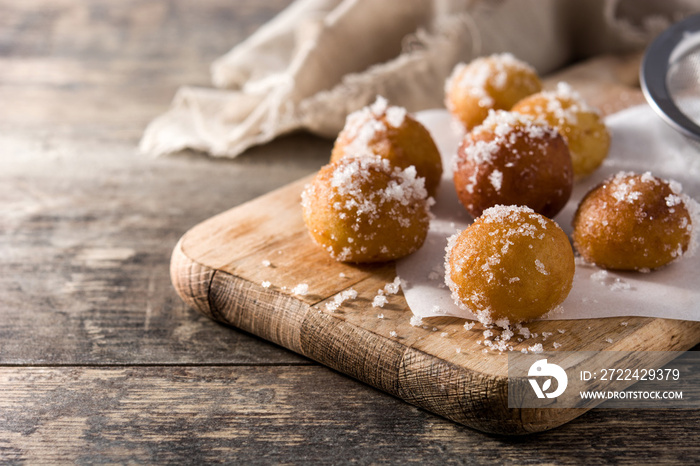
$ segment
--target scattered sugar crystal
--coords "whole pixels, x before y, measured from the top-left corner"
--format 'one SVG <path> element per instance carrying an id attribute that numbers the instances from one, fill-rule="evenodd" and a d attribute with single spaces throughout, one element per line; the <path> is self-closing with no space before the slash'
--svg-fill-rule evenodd
<path id="1" fill-rule="evenodd" d="M 390 336 L 394 338 L 397 337 L 397 332 L 395 331 L 390 331 Z"/>
<path id="2" fill-rule="evenodd" d="M 498 327 L 505 329 L 509 329 L 510 327 L 510 323 L 508 318 L 503 318 L 495 321 L 494 324 Z"/>
<path id="3" fill-rule="evenodd" d="M 641 181 L 647 183 L 651 182 L 655 182 L 655 178 L 654 177 L 649 170 L 643 173 L 643 174 L 640 178 Z"/>
<path id="4" fill-rule="evenodd" d="M 606 338 L 604 341 L 610 344 L 614 343 L 612 342 L 614 341 L 610 338 Z"/>
<path id="5" fill-rule="evenodd" d="M 291 290 L 293 294 L 301 296 L 308 294 L 309 288 L 308 284 L 304 283 L 301 283 L 297 285 Z"/>
<path id="6" fill-rule="evenodd" d="M 556 349 L 560 348 L 562 346 L 561 344 L 557 342 L 553 342 L 553 347 Z"/>
<path id="7" fill-rule="evenodd" d="M 386 119 L 389 124 L 394 127 L 398 128 L 403 125 L 405 117 L 407 113 L 405 108 L 396 106 L 390 106 L 386 111 Z"/>
<path id="8" fill-rule="evenodd" d="M 498 170 L 494 170 L 489 176 L 489 180 L 496 191 L 500 191 L 502 184 L 503 178 L 503 174 L 502 172 Z"/>
<path id="9" fill-rule="evenodd" d="M 269 260 L 265 259 L 266 260 L 262 260 L 262 265 L 265 267 L 269 267 L 271 266 L 271 262 Z"/>
<path id="10" fill-rule="evenodd" d="M 448 332 L 443 332 L 439 335 L 442 337 L 443 337 L 443 338 L 448 336 Z"/>
<path id="11" fill-rule="evenodd" d="M 616 277 L 614 281 L 609 286 L 610 290 L 613 291 L 625 291 L 630 290 L 633 288 L 629 283 L 625 281 L 620 278 Z"/>
<path id="12" fill-rule="evenodd" d="M 428 275 L 428 279 L 432 281 L 440 280 L 441 277 L 440 274 L 434 271 L 431 271 Z"/>
<path id="13" fill-rule="evenodd" d="M 455 352 L 457 353 L 461 353 L 461 349 L 462 348 L 458 347 L 456 349 L 455 347 Z"/>
<path id="14" fill-rule="evenodd" d="M 374 297 L 372 304 L 373 307 L 382 307 L 388 302 L 387 298 L 383 295 L 378 295 Z"/>
<path id="15" fill-rule="evenodd" d="M 444 311 L 437 305 L 433 305 L 430 312 L 437 315 L 444 314 Z"/>
<path id="16" fill-rule="evenodd" d="M 261 284 L 262 287 L 265 288 L 269 288 L 271 286 L 271 282 L 269 281 L 263 281 Z"/>
<path id="17" fill-rule="evenodd" d="M 682 200 L 680 196 L 674 194 L 670 194 L 665 198 L 666 204 L 669 207 L 673 207 L 682 203 Z"/>
<path id="18" fill-rule="evenodd" d="M 529 339 L 531 337 L 531 333 L 528 327 L 521 327 L 519 328 L 518 329 L 518 334 L 522 335 L 525 339 Z"/>
<path id="19" fill-rule="evenodd" d="M 631 284 L 619 277 L 613 277 L 608 271 L 604 270 L 600 270 L 590 275 L 590 279 L 603 285 L 608 287 L 612 291 L 625 291 L 634 290 Z"/>
<path id="20" fill-rule="evenodd" d="M 528 347 L 528 350 L 532 353 L 539 353 L 543 352 L 543 347 L 541 343 L 535 343 L 537 344 Z"/>
<path id="21" fill-rule="evenodd" d="M 333 312 L 337 310 L 346 300 L 351 299 L 355 299 L 358 294 L 352 287 L 339 293 L 334 296 L 333 301 L 326 303 L 325 307 L 329 311 Z"/>
<path id="22" fill-rule="evenodd" d="M 369 106 L 369 110 L 376 116 L 381 116 L 387 109 L 389 105 L 387 99 L 381 95 L 377 95 L 374 103 Z"/>
<path id="23" fill-rule="evenodd" d="M 346 278 L 346 274 L 342 272 L 340 274 L 339 272 L 339 277 L 342 278 Z"/>
<path id="24" fill-rule="evenodd" d="M 538 259 L 535 260 L 535 265 L 538 271 L 539 272 L 544 275 L 549 275 L 549 273 L 545 268 L 544 264 Z"/>
<path id="25" fill-rule="evenodd" d="M 439 329 L 437 327 L 433 327 L 432 330 L 434 332 L 435 332 Z"/>
<path id="26" fill-rule="evenodd" d="M 543 339 L 545 342 L 548 337 L 553 335 L 553 333 L 549 332 L 542 332 Z"/>
<path id="27" fill-rule="evenodd" d="M 410 322 L 409 322 L 411 326 L 418 327 L 422 325 L 423 323 L 421 317 L 414 315 L 413 315 L 410 320 Z"/>
<path id="28" fill-rule="evenodd" d="M 464 325 L 464 329 L 468 331 L 472 329 L 476 324 L 476 322 L 466 322 Z"/>
<path id="29" fill-rule="evenodd" d="M 627 321 L 621 322 L 620 326 L 621 325 L 622 326 L 628 326 L 628 322 Z"/>
<path id="30" fill-rule="evenodd" d="M 340 304 L 334 301 L 333 301 L 325 304 L 326 311 L 327 310 L 331 312 L 335 312 L 340 306 Z"/>
<path id="31" fill-rule="evenodd" d="M 387 283 L 384 288 L 384 290 L 387 294 L 391 295 L 392 294 L 397 294 L 400 289 L 401 281 L 400 277 L 397 276 L 392 283 Z"/>
<path id="32" fill-rule="evenodd" d="M 523 353 L 527 354 L 528 352 L 528 350 L 524 348 L 522 350 L 521 348 L 521 353 Z"/>
<path id="33" fill-rule="evenodd" d="M 493 336 L 493 332 L 490 330 L 488 329 L 483 332 L 483 334 L 484 338 L 488 338 L 492 336 Z"/>
<path id="34" fill-rule="evenodd" d="M 381 313 L 377 315 L 377 318 L 380 319 L 384 319 L 384 315 L 385 314 Z"/>
<path id="35" fill-rule="evenodd" d="M 561 334 L 564 334 L 566 331 L 567 330 L 561 329 L 556 330 Z"/>
<path id="36" fill-rule="evenodd" d="M 487 352 L 488 354 L 488 349 L 484 348 L 483 350 L 482 348 L 482 353 L 486 354 Z"/>

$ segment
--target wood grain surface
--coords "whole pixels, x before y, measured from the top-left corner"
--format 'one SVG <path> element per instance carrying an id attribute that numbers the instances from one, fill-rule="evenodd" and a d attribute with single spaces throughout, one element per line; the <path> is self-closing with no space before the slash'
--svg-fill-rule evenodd
<path id="1" fill-rule="evenodd" d="M 281 10 L 290 0 L 147 0 L 0 0 L 0 462 L 6 464 L 121 463 L 198 464 L 205 461 L 247 464 L 284 463 L 554 464 L 649 463 L 697 464 L 699 457 L 700 411 L 630 410 L 593 410 L 555 430 L 522 438 L 507 438 L 482 434 L 413 406 L 251 334 L 215 323 L 184 304 L 171 288 L 168 268 L 172 249 L 186 230 L 210 217 L 312 173 L 328 159 L 332 143 L 304 134 L 289 135 L 231 161 L 212 160 L 193 152 L 162 159 L 144 158 L 134 149 L 146 123 L 166 109 L 179 84 L 209 85 L 209 63 Z M 615 67 L 604 70 L 614 79 Z"/>

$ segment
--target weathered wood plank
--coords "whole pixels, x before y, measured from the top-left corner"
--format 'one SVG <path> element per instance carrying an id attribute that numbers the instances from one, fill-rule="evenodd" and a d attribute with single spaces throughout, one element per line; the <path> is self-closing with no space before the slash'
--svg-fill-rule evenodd
<path id="1" fill-rule="evenodd" d="M 700 415 L 699 411 L 607 410 L 593 411 L 559 429 L 527 438 L 506 438 L 481 434 L 416 408 L 324 368 L 304 366 L 290 371 L 288 367 L 50 368 L 0 368 L 0 462 L 53 463 L 176 463 L 235 462 L 239 464 L 262 463 L 390 463 L 441 464 L 546 463 L 551 464 L 648 463 L 652 458 L 655 463 L 692 464 L 700 455 Z"/>
<path id="2" fill-rule="evenodd" d="M 213 323 L 191 311 L 174 294 L 168 273 L 171 252 L 181 234 L 197 222 L 316 170 L 328 157 L 330 142 L 306 135 L 293 135 L 254 150 L 235 161 L 216 161 L 192 154 L 154 160 L 137 154 L 135 146 L 147 121 L 166 109 L 179 83 L 207 84 L 210 62 L 290 2 L 267 2 L 210 0 L 195 6 L 188 1 L 118 2 L 95 0 L 86 2 L 37 0 L 29 2 L 0 1 L 0 254 L 0 364 L 240 363 L 307 362 L 302 358 L 246 334 Z"/>

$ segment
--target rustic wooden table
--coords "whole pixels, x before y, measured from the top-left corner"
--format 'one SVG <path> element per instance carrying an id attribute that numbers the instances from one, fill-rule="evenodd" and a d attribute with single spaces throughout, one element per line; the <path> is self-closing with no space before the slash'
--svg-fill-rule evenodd
<path id="1" fill-rule="evenodd" d="M 37 463 L 154 462 L 198 463 L 206 461 L 292 463 L 324 462 L 517 463 L 697 462 L 700 457 L 700 411 L 595 410 L 554 431 L 523 438 L 504 438 L 481 434 L 421 410 L 256 337 L 214 323 L 182 304 L 171 287 L 168 271 L 171 250 L 185 230 L 211 216 L 317 170 L 328 158 L 331 142 L 303 134 L 287 136 L 232 161 L 213 160 L 193 153 L 157 159 L 140 156 L 135 147 L 146 123 L 165 109 L 179 83 L 208 85 L 208 64 L 283 8 L 289 1 L 91 0 L 0 0 L 0 461 Z"/>

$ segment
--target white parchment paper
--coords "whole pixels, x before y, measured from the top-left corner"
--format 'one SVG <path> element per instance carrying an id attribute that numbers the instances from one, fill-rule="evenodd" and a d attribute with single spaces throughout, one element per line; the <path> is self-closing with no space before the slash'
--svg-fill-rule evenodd
<path id="1" fill-rule="evenodd" d="M 620 272 L 606 271 L 577 261 L 572 291 L 563 304 L 563 311 L 547 318 L 551 320 L 597 318 L 623 316 L 641 316 L 700 321 L 700 252 L 652 273 Z M 669 127 L 646 105 L 630 108 L 605 119 L 612 136 L 610 153 L 603 165 L 592 175 L 576 184 L 571 198 L 565 208 L 554 219 L 569 236 L 572 232 L 571 222 L 578 203 L 588 190 L 606 178 L 622 170 L 642 173 L 649 170 L 653 175 L 682 182 L 684 192 L 696 200 L 700 199 L 700 145 L 689 141 Z M 422 318 L 447 315 L 476 320 L 472 314 L 458 308 L 451 299 L 449 290 L 444 284 L 444 251 L 448 236 L 467 227 L 473 221 L 458 201 L 452 181 L 452 159 L 462 138 L 445 110 L 417 112 L 416 116 L 432 134 L 441 152 L 445 171 L 433 211 L 437 218 L 432 223 L 425 244 L 419 251 L 397 263 L 397 273 L 404 280 L 403 290 L 408 304 L 414 314 Z"/>

